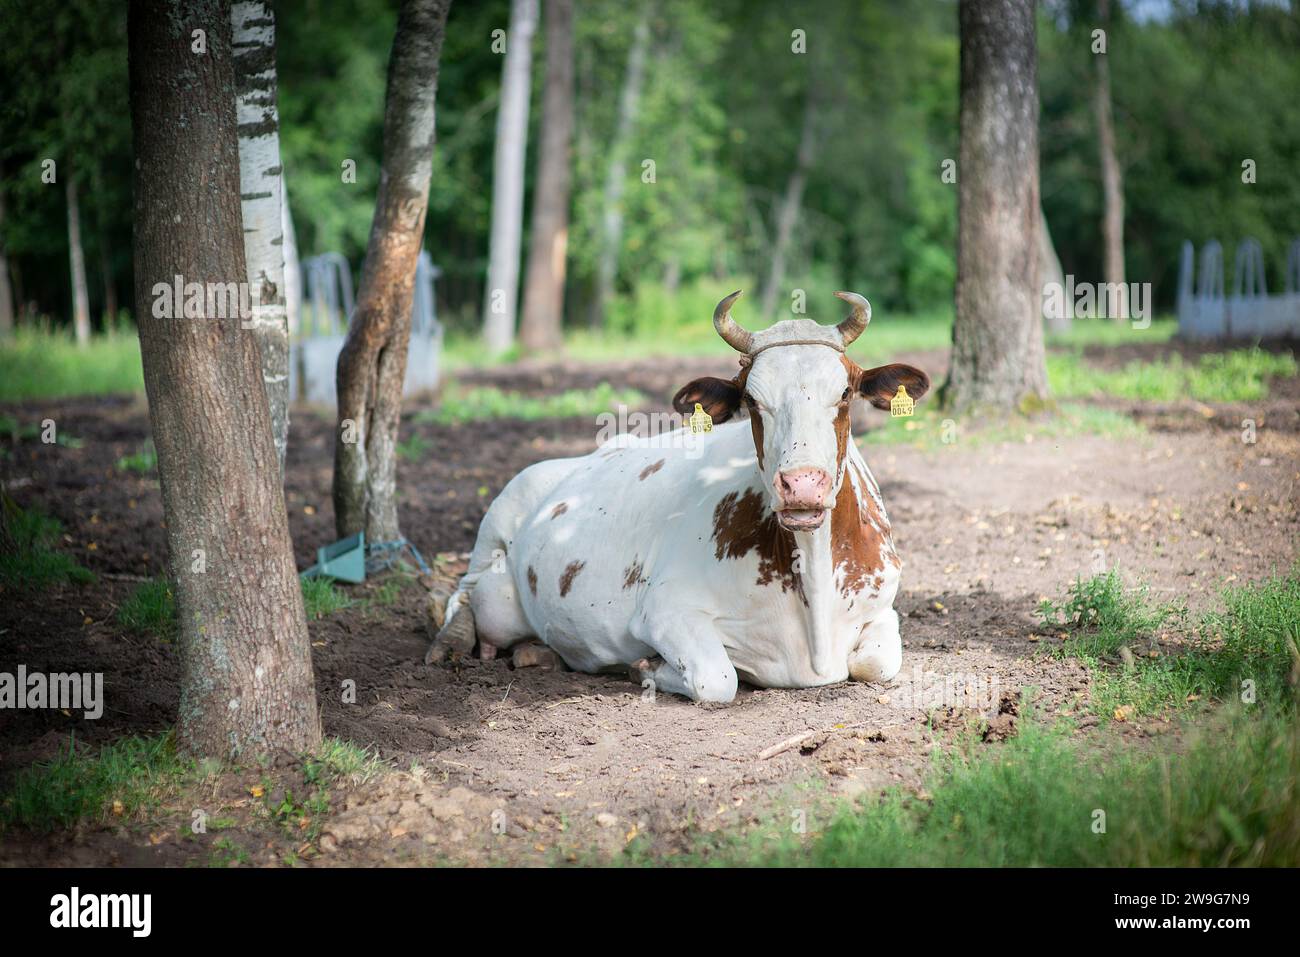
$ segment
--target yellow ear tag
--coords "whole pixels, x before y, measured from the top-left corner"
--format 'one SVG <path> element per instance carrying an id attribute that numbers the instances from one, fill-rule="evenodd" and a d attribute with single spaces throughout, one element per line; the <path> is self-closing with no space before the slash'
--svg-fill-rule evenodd
<path id="1" fill-rule="evenodd" d="M 712 431 L 712 418 L 703 408 L 701 404 L 697 402 L 695 405 L 695 410 L 689 419 L 690 430 L 692 434 L 698 434 Z"/>
<path id="2" fill-rule="evenodd" d="M 900 384 L 897 393 L 891 400 L 890 407 L 891 417 L 905 417 L 914 415 L 914 400 L 908 394 L 904 385 Z"/>

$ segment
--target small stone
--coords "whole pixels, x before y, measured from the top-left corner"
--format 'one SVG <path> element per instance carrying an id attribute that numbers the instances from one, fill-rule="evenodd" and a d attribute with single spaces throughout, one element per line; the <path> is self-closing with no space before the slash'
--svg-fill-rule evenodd
<path id="1" fill-rule="evenodd" d="M 614 814 L 607 812 L 602 812 L 597 814 L 595 820 L 598 826 L 603 827 L 611 827 L 617 823 L 617 818 Z"/>

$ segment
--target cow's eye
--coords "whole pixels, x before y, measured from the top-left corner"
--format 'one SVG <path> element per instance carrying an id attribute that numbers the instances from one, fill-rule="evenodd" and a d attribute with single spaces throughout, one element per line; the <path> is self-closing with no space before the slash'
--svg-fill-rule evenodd
<path id="1" fill-rule="evenodd" d="M 840 402 L 843 403 L 849 401 L 850 396 L 852 391 L 852 387 L 846 387 L 842 395 Z"/>
<path id="2" fill-rule="evenodd" d="M 743 399 L 749 408 L 756 411 L 760 409 L 761 407 L 757 400 L 748 392 L 743 393 Z"/>

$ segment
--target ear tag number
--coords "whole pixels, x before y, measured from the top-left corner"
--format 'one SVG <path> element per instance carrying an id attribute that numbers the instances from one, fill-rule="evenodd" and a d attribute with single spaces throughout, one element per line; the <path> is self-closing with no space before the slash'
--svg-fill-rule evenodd
<path id="1" fill-rule="evenodd" d="M 701 404 L 697 402 L 695 405 L 695 410 L 689 419 L 690 430 L 692 434 L 699 434 L 712 431 L 712 418 L 703 408 Z"/>
<path id="2" fill-rule="evenodd" d="M 913 398 L 909 396 L 904 385 L 900 384 L 896 395 L 891 399 L 890 406 L 891 417 L 905 417 L 914 415 L 914 402 Z"/>

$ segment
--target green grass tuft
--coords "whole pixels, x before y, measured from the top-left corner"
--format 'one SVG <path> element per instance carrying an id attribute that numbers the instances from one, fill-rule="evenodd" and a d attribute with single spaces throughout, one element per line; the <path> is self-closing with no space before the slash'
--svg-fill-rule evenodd
<path id="1" fill-rule="evenodd" d="M 332 579 L 325 577 L 301 579 L 302 590 L 307 618 L 311 620 L 318 620 L 355 605 L 355 601 L 339 588 Z"/>
<path id="2" fill-rule="evenodd" d="M 0 802 L 0 826 L 16 826 L 46 832 L 85 820 L 100 822 L 115 818 L 127 818 L 153 807 L 173 788 L 179 785 L 195 765 L 177 756 L 170 734 L 151 738 L 129 737 L 94 750 L 76 750 L 70 738 L 68 748 L 55 758 L 19 772 L 9 792 Z"/>
<path id="3" fill-rule="evenodd" d="M 130 631 L 151 635 L 166 640 L 173 636 L 177 621 L 176 606 L 170 583 L 166 578 L 149 580 L 138 586 L 117 610 L 116 619 L 119 625 Z"/>
<path id="4" fill-rule="evenodd" d="M 147 439 L 139 451 L 119 458 L 117 465 L 118 471 L 131 471 L 144 474 L 157 470 L 157 456 L 155 447 L 152 439 Z"/>
<path id="5" fill-rule="evenodd" d="M 1048 355 L 1048 372 L 1052 393 L 1059 398 L 1082 398 L 1106 396 L 1138 400 L 1172 402 L 1187 398 L 1208 402 L 1235 402 L 1260 400 L 1268 395 L 1268 383 L 1272 378 L 1296 376 L 1297 363 L 1290 353 L 1275 354 L 1255 348 L 1203 355 L 1194 363 L 1185 363 L 1179 354 L 1154 362 L 1133 361 L 1118 371 L 1104 370 L 1088 365 L 1077 352 Z"/>
<path id="6" fill-rule="evenodd" d="M 621 405 L 634 408 L 647 404 L 647 397 L 634 389 L 616 389 L 607 382 L 591 389 L 571 389 L 557 395 L 534 397 L 490 387 L 481 387 L 464 390 L 450 388 L 438 408 L 418 414 L 415 421 L 453 424 L 500 419 L 516 419 L 531 420 L 552 418 L 591 417 L 616 409 Z"/>
<path id="7" fill-rule="evenodd" d="M 1044 602 L 1039 611 L 1046 625 L 1071 629 L 1060 651 L 1083 659 L 1092 673 L 1091 704 L 1100 716 L 1149 715 L 1179 709 L 1196 702 L 1234 700 L 1271 711 L 1292 706 L 1300 679 L 1300 567 L 1289 574 L 1226 590 L 1223 610 L 1207 613 L 1188 626 L 1185 612 L 1173 605 L 1153 606 L 1143 589 L 1126 592 L 1117 571 L 1074 583 L 1063 603 Z M 1163 629 L 1175 627 L 1188 633 L 1180 645 L 1155 648 L 1154 637 Z M 1126 659 L 1120 648 L 1130 651 Z"/>
<path id="8" fill-rule="evenodd" d="M 0 506 L 5 512 L 3 520 L 7 530 L 0 532 L 0 585 L 21 590 L 33 590 L 65 582 L 84 584 L 95 581 L 94 574 L 79 565 L 69 556 L 54 547 L 62 531 L 61 522 L 37 511 L 18 508 L 11 500 L 0 498 Z M 3 546 L 3 540 L 6 536 L 12 547 Z"/>

